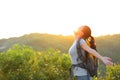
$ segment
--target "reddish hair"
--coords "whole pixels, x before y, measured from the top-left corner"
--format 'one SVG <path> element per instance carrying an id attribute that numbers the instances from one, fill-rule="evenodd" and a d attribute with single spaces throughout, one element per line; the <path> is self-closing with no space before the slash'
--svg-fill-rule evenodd
<path id="1" fill-rule="evenodd" d="M 91 28 L 90 30 L 89 26 L 85 25 L 83 26 L 82 26 L 78 28 L 78 32 L 82 31 L 84 34 L 82 37 L 86 39 L 91 36 Z"/>

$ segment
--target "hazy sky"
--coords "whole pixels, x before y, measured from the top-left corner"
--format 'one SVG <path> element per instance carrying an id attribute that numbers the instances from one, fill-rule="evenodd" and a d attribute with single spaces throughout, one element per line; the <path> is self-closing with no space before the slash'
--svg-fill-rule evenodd
<path id="1" fill-rule="evenodd" d="M 41 33 L 60 34 L 66 35 L 73 34 L 73 31 L 78 27 L 82 25 L 87 25 L 91 27 L 92 31 L 94 36 L 104 35 L 111 34 L 120 33 L 120 8 L 120 1 L 118 0 L 0 0 L 0 38 L 5 38 L 17 36 L 22 36 L 20 35 L 27 34 L 37 32 Z"/>

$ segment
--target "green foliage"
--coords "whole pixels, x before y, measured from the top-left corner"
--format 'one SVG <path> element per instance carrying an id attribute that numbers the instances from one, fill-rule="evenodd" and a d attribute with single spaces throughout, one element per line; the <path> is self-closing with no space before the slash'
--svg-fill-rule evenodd
<path id="1" fill-rule="evenodd" d="M 112 66 L 107 66 L 106 69 L 106 75 L 103 76 L 98 78 L 94 78 L 93 80 L 120 80 L 120 64 Z"/>
<path id="2" fill-rule="evenodd" d="M 31 80 L 32 76 L 32 75 L 34 72 L 34 68 L 36 64 L 36 59 L 35 55 L 36 55 L 32 48 L 24 46 L 22 46 L 22 47 L 18 45 L 14 45 L 13 47 L 6 52 L 0 54 L 0 76 L 4 77 L 3 78 L 3 80 L 29 80 L 27 79 Z"/>
<path id="3" fill-rule="evenodd" d="M 17 44 L 15 45 L 7 51 L 2 53 L 0 53 L 0 80 L 69 80 L 69 68 L 71 64 L 70 59 L 68 54 L 61 54 L 61 52 L 59 50 L 49 49 L 45 51 L 37 52 L 35 51 L 30 47 L 23 45 L 19 45 Z M 114 65 L 116 66 L 108 67 L 107 66 L 106 75 L 107 76 L 96 78 L 93 79 L 95 80 L 120 80 L 120 65 Z"/>
<path id="4" fill-rule="evenodd" d="M 66 54 L 62 54 L 61 56 L 60 51 L 56 51 L 52 49 L 50 49 L 46 51 L 40 53 L 41 56 L 39 58 L 39 68 L 40 74 L 37 74 L 41 77 L 43 77 L 44 74 L 45 79 L 43 78 L 45 80 L 67 80 L 69 76 L 69 72 L 68 71 L 70 64 L 70 60 L 68 55 Z"/>
<path id="5" fill-rule="evenodd" d="M 69 69 L 71 62 L 70 64 L 70 59 L 68 54 L 61 54 L 60 51 L 56 51 L 52 49 L 47 50 L 42 52 L 36 52 L 31 48 L 23 45 L 21 46 L 16 44 L 10 49 L 6 52 L 1 53 L 0 56 L 0 80 L 67 80 L 69 77 Z"/>
<path id="6" fill-rule="evenodd" d="M 107 70 L 107 79 L 110 80 L 120 80 L 120 65 L 116 65 L 112 67 L 108 67 Z"/>

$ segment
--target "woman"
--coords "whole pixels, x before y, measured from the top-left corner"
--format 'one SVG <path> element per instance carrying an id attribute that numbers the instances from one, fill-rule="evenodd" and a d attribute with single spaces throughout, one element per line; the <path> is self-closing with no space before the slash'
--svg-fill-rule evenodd
<path id="1" fill-rule="evenodd" d="M 82 54 L 85 54 L 85 52 L 89 52 L 88 53 L 93 55 L 97 58 L 101 60 L 104 64 L 108 66 L 113 65 L 112 61 L 111 63 L 111 58 L 107 57 L 105 57 L 101 56 L 98 52 L 87 45 L 86 40 L 90 38 L 91 36 L 91 30 L 88 26 L 84 25 L 86 26 L 81 26 L 81 27 L 77 29 L 78 30 L 74 32 L 75 36 L 75 40 L 73 44 L 69 50 L 69 53 L 71 57 L 72 65 L 75 65 L 82 62 L 80 59 L 78 60 L 77 61 L 78 57 L 76 45 L 78 40 L 79 40 L 80 45 Z M 79 80 L 92 80 L 92 77 L 89 76 L 87 70 L 83 68 L 77 66 L 72 69 L 74 74 L 75 77 L 76 75 L 76 79 Z"/>

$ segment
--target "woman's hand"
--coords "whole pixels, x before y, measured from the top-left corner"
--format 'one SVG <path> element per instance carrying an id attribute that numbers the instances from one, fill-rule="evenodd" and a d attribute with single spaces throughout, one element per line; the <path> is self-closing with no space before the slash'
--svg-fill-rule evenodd
<path id="1" fill-rule="evenodd" d="M 90 53 L 99 59 L 107 66 L 112 66 L 113 64 L 112 60 L 111 62 L 112 59 L 108 57 L 104 57 L 102 56 L 97 52 L 93 49 L 89 47 L 86 43 L 85 43 L 81 45 L 82 48 L 89 53 Z"/>
<path id="2" fill-rule="evenodd" d="M 112 66 L 113 64 L 112 60 L 111 62 L 112 59 L 108 57 L 102 57 L 102 62 L 107 66 Z"/>

